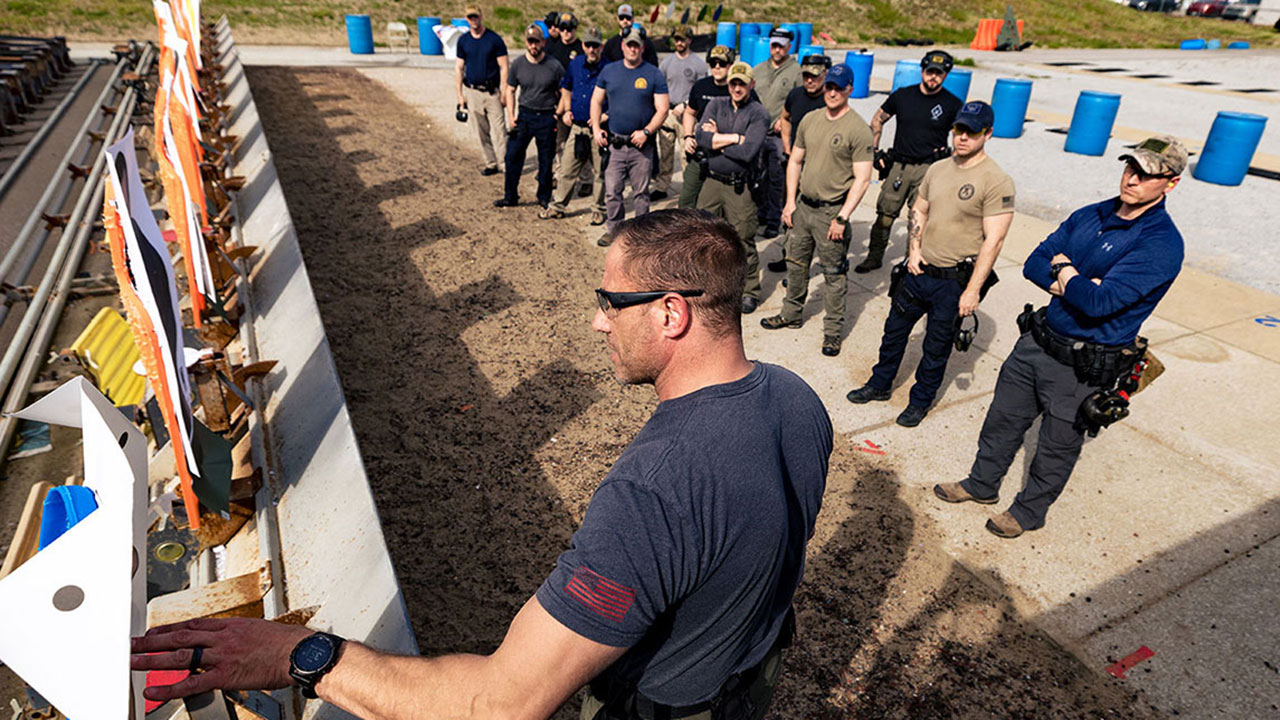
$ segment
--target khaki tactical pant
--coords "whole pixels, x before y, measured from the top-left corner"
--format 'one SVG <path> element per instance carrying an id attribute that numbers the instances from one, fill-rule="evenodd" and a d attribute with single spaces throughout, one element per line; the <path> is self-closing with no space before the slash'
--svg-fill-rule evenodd
<path id="1" fill-rule="evenodd" d="M 839 335 L 843 332 L 845 307 L 847 292 L 848 251 L 850 234 L 847 225 L 841 241 L 834 242 L 826 238 L 832 220 L 838 215 L 841 206 L 827 206 L 816 209 L 800 202 L 792 216 L 794 226 L 789 234 L 785 251 L 787 266 L 787 293 L 783 302 L 782 317 L 789 321 L 800 318 L 807 298 L 810 265 L 816 249 L 824 279 L 824 335 Z"/>
<path id="2" fill-rule="evenodd" d="M 759 258 L 755 243 L 755 236 L 758 229 L 757 207 L 749 188 L 745 188 L 739 194 L 733 186 L 712 178 L 708 177 L 703 184 L 698 197 L 697 208 L 722 216 L 737 232 L 745 252 L 747 263 L 744 296 L 759 300 L 761 291 L 761 284 L 759 268 Z"/>
<path id="3" fill-rule="evenodd" d="M 574 125 L 568 129 L 568 135 L 564 145 L 557 185 L 550 208 L 564 213 L 575 189 L 576 182 L 585 166 L 590 166 L 595 177 L 595 187 L 593 197 L 593 209 L 600 214 L 606 213 L 605 200 L 604 177 L 600 170 L 601 148 L 591 139 L 591 157 L 589 162 L 578 159 L 574 152 L 576 138 L 580 135 L 592 138 L 592 128 Z"/>
<path id="4" fill-rule="evenodd" d="M 677 141 L 682 131 L 674 112 L 669 112 L 663 124 L 658 131 L 658 166 L 657 173 L 652 182 L 653 186 L 652 191 L 670 193 L 675 163 L 675 154 L 683 154 L 683 149 Z"/>
<path id="5" fill-rule="evenodd" d="M 506 156 L 507 129 L 505 115 L 498 92 L 488 93 L 464 86 L 463 92 L 470 117 L 477 131 L 485 158 L 487 168 L 499 169 L 499 159 Z"/>
<path id="6" fill-rule="evenodd" d="M 566 126 L 561 119 L 562 115 L 557 113 L 556 118 L 556 127 L 555 152 L 552 171 L 554 177 L 559 178 L 559 172 L 566 141 L 570 134 L 570 126 Z"/>
<path id="7" fill-rule="evenodd" d="M 889 235 L 893 229 L 893 222 L 905 206 L 909 214 L 916 201 L 916 194 L 920 189 L 920 183 L 924 178 L 924 172 L 929 169 L 929 163 L 916 163 L 908 166 L 896 161 L 889 170 L 889 174 L 880 185 L 880 196 L 876 201 L 876 220 L 871 226 L 871 236 L 868 241 L 867 258 L 876 262 L 883 262 L 885 248 L 889 247 Z"/>

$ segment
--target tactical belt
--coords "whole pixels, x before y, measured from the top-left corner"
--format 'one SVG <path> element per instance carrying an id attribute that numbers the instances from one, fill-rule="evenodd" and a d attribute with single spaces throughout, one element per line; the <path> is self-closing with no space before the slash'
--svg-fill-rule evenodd
<path id="1" fill-rule="evenodd" d="M 1122 346 L 1109 346 L 1076 339 L 1061 334 L 1049 328 L 1045 320 L 1047 306 L 1031 312 L 1030 304 L 1019 318 L 1019 328 L 1025 323 L 1035 342 L 1048 355 L 1055 360 L 1074 369 L 1079 380 L 1088 384 L 1103 387 L 1112 386 L 1120 374 L 1131 369 L 1134 363 L 1145 354 L 1145 341 L 1141 340 Z"/>
<path id="2" fill-rule="evenodd" d="M 488 93 L 492 93 L 496 91 L 498 86 L 497 81 L 481 83 L 471 83 L 463 81 L 464 86 L 468 88 Z"/>
<path id="3" fill-rule="evenodd" d="M 727 185 L 736 185 L 740 183 L 745 183 L 748 179 L 747 173 L 743 172 L 738 173 L 724 174 L 708 169 L 707 176 L 712 179 L 716 180 Z"/>
<path id="4" fill-rule="evenodd" d="M 935 278 L 953 280 L 959 280 L 966 274 L 966 270 L 972 268 L 962 268 L 961 266 L 943 267 L 939 267 L 922 263 L 920 267 L 923 273 Z"/>
<path id="5" fill-rule="evenodd" d="M 889 156 L 892 161 L 903 165 L 930 164 L 937 161 L 951 156 L 952 152 L 950 148 L 942 148 L 924 156 L 914 157 L 908 157 L 892 149 L 888 151 Z"/>
<path id="6" fill-rule="evenodd" d="M 803 194 L 799 194 L 799 200 L 804 204 L 814 208 L 837 206 L 843 205 L 844 200 L 824 201 L 811 198 Z"/>

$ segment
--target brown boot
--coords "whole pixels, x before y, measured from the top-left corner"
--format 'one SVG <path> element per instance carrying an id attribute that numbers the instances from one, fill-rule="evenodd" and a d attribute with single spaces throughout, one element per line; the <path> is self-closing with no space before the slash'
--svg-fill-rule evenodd
<path id="1" fill-rule="evenodd" d="M 951 482 L 947 483 L 936 484 L 933 489 L 936 496 L 945 501 L 951 503 L 959 503 L 969 501 L 973 501 L 982 504 L 993 504 L 998 501 L 998 497 L 984 498 L 978 498 L 971 495 L 968 491 L 964 489 L 960 482 Z"/>
<path id="2" fill-rule="evenodd" d="M 985 526 L 988 531 L 1000 537 L 1008 539 L 1015 538 L 1023 534 L 1024 530 L 1010 512 L 1006 511 L 999 515 L 988 520 Z"/>

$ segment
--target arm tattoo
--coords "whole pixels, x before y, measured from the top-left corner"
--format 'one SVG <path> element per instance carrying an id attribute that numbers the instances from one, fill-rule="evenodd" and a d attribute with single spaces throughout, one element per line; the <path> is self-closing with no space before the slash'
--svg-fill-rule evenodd
<path id="1" fill-rule="evenodd" d="M 918 212 L 913 207 L 908 214 L 908 234 L 910 247 L 915 248 L 919 248 L 922 240 L 922 226 L 921 219 Z"/>

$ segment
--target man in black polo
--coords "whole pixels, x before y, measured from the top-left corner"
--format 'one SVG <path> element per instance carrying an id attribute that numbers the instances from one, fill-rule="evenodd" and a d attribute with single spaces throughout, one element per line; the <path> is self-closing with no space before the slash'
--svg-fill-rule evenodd
<path id="1" fill-rule="evenodd" d="M 499 158 L 506 156 L 507 130 L 502 103 L 502 88 L 506 85 L 509 66 L 506 45 L 498 34 L 484 26 L 481 10 L 478 6 L 466 6 L 465 11 L 470 30 L 458 40 L 455 79 L 458 107 L 467 109 L 478 134 L 486 163 L 482 173 L 487 176 L 499 173 Z"/>
<path id="2" fill-rule="evenodd" d="M 910 208 L 914 203 L 919 186 L 929 165 L 949 155 L 948 138 L 954 119 L 962 104 L 961 100 L 941 86 L 953 65 L 953 57 L 944 51 L 934 50 L 926 54 L 922 60 L 922 79 L 919 84 L 901 88 L 893 92 L 873 117 L 870 123 L 877 150 L 877 166 L 882 169 L 889 162 L 888 174 L 882 177 L 881 189 L 877 202 L 877 218 L 870 231 L 868 256 L 854 269 L 856 273 L 866 273 L 881 267 L 893 224 L 904 206 Z M 892 117 L 897 117 L 893 146 L 886 154 L 878 150 L 884 124 Z"/>
<path id="3" fill-rule="evenodd" d="M 544 49 L 545 42 L 541 27 L 532 23 L 525 30 L 526 54 L 513 62 L 505 91 L 508 122 L 513 134 L 508 144 L 506 158 L 504 196 L 493 203 L 497 207 L 511 207 L 518 204 L 518 186 L 529 142 L 536 142 L 538 157 L 537 184 L 537 201 L 545 209 L 550 204 L 552 189 L 552 168 L 556 131 L 555 110 L 559 100 L 559 88 L 564 70 L 556 60 L 547 56 Z M 517 87 L 519 91 L 518 106 L 516 96 Z"/>
<path id="4" fill-rule="evenodd" d="M 611 38 L 605 43 L 603 56 L 606 64 L 623 60 L 624 54 L 622 45 L 625 38 L 634 25 L 634 15 L 631 4 L 624 4 L 619 6 L 617 13 L 617 19 L 619 27 L 619 33 Z M 655 45 L 647 36 L 643 28 L 638 28 L 643 44 L 642 60 L 655 66 L 659 66 L 659 60 Z"/>

